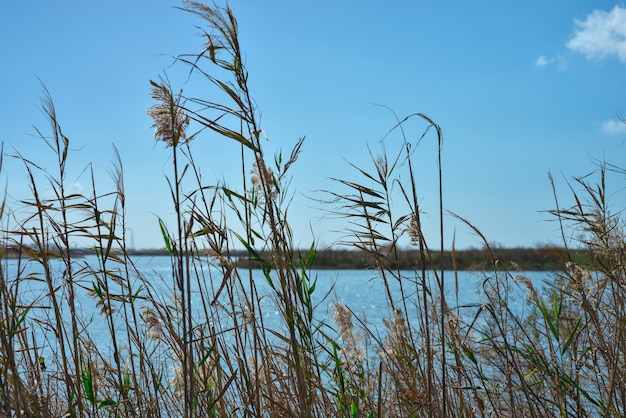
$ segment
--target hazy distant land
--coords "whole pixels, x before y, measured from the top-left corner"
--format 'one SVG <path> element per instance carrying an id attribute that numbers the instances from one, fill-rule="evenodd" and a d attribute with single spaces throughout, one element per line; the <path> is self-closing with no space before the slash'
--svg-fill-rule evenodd
<path id="1" fill-rule="evenodd" d="M 562 269 L 567 261 L 574 261 L 578 264 L 593 268 L 595 264 L 602 261 L 592 259 L 586 250 L 569 250 L 571 260 L 565 257 L 566 251 L 562 248 L 547 247 L 545 248 L 500 248 L 492 249 L 493 255 L 498 262 L 498 267 L 513 270 L 536 271 L 557 271 Z M 314 266 L 315 269 L 372 269 L 376 264 L 373 255 L 357 250 L 326 250 L 317 250 Z M 443 251 L 443 268 L 447 270 L 494 270 L 494 263 L 488 249 L 466 249 L 453 251 Z M 390 266 L 404 270 L 422 269 L 419 259 L 419 251 L 415 249 L 403 249 L 397 251 L 396 255 L 388 254 L 386 259 Z M 168 256 L 168 250 L 164 249 L 127 249 L 128 254 L 132 256 Z M 441 269 L 442 258 L 439 251 L 432 251 L 430 259 L 426 261 L 426 269 Z M 240 266 L 247 266 L 249 259 L 245 250 L 236 250 L 231 253 Z M 19 251 L 16 247 L 4 248 L 5 256 L 14 258 L 18 256 Z M 94 254 L 93 250 L 87 249 L 78 249 L 73 252 L 74 256 L 86 256 Z M 211 253 L 207 251 L 203 254 L 208 257 Z M 307 250 L 302 250 L 301 254 L 306 254 Z M 257 267 L 253 261 L 252 267 Z"/>

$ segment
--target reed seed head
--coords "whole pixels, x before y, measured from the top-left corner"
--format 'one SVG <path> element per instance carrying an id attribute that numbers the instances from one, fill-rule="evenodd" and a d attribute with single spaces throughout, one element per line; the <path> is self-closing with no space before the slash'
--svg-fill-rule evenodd
<path id="1" fill-rule="evenodd" d="M 410 240 L 410 245 L 418 245 L 420 241 L 421 236 L 421 232 L 419 226 L 416 213 L 411 214 L 410 222 L 408 228 L 408 233 Z"/>
<path id="2" fill-rule="evenodd" d="M 145 323 L 146 327 L 146 337 L 153 340 L 159 340 L 163 334 L 163 331 L 161 321 L 155 312 L 151 308 L 143 307 L 141 314 L 142 318 Z"/>
<path id="3" fill-rule="evenodd" d="M 151 97 L 158 102 L 151 106 L 147 112 L 154 122 L 151 126 L 154 130 L 154 138 L 158 141 L 163 141 L 168 146 L 174 147 L 191 139 L 191 137 L 187 137 L 186 130 L 190 121 L 189 117 L 182 108 L 181 103 L 181 94 L 175 95 L 173 94 L 170 86 L 166 83 L 157 83 L 151 80 Z"/>
<path id="4" fill-rule="evenodd" d="M 527 296 L 528 301 L 529 300 L 536 300 L 538 296 L 537 292 L 531 280 L 531 279 L 526 276 L 522 275 L 515 275 L 514 280 L 521 283 L 528 289 L 529 293 Z"/>
<path id="5" fill-rule="evenodd" d="M 277 188 L 274 182 L 275 180 L 274 174 L 272 169 L 266 166 L 263 160 L 259 158 L 258 162 L 255 162 L 251 171 L 251 182 L 254 190 L 261 192 L 263 196 L 269 192 L 269 200 L 272 200 L 276 198 L 278 194 Z"/>
<path id="6" fill-rule="evenodd" d="M 389 356 L 394 357 L 404 350 L 406 339 L 406 337 L 410 331 L 407 325 L 405 317 L 403 313 L 400 309 L 396 308 L 394 310 L 394 317 L 392 321 L 383 317 L 383 324 L 387 330 L 387 334 L 382 352 L 384 358 Z"/>
<path id="7" fill-rule="evenodd" d="M 362 335 L 357 335 L 354 331 L 354 326 L 351 318 L 353 313 L 345 306 L 336 302 L 335 304 L 334 322 L 338 325 L 339 337 L 343 342 L 343 346 L 340 351 L 345 357 L 347 363 L 353 372 L 357 370 L 358 365 L 362 364 L 365 358 L 365 352 L 362 347 Z"/>

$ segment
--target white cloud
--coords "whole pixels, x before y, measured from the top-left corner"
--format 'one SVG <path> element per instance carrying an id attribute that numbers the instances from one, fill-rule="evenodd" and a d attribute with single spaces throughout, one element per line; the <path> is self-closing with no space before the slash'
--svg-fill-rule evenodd
<path id="1" fill-rule="evenodd" d="M 552 60 L 547 58 L 546 57 L 542 55 L 535 61 L 535 65 L 538 67 L 543 67 L 549 64 Z"/>
<path id="2" fill-rule="evenodd" d="M 600 124 L 600 129 L 603 134 L 611 135 L 626 134 L 626 122 L 622 120 L 608 119 L 610 120 L 605 121 Z"/>
<path id="3" fill-rule="evenodd" d="M 80 181 L 76 181 L 68 185 L 65 185 L 65 195 L 67 196 L 77 194 L 81 194 L 85 191 L 85 187 Z M 43 191 L 43 196 L 47 199 L 57 199 L 57 196 L 53 189 L 47 189 Z"/>
<path id="4" fill-rule="evenodd" d="M 563 57 L 559 55 L 552 57 L 546 57 L 544 54 L 535 60 L 535 66 L 540 68 L 545 67 L 552 64 L 556 65 L 559 71 L 563 71 L 567 69 L 567 63 Z"/>
<path id="5" fill-rule="evenodd" d="M 82 194 L 85 190 L 85 189 L 84 185 L 80 182 L 76 181 L 77 182 L 73 182 L 69 187 L 69 194 Z"/>
<path id="6" fill-rule="evenodd" d="M 567 42 L 566 46 L 573 51 L 582 54 L 588 59 L 595 59 L 597 60 L 609 57 L 616 57 L 622 62 L 626 62 L 626 9 L 616 5 L 610 12 L 595 10 L 588 15 L 585 20 L 582 21 L 575 19 L 576 31 L 571 39 Z"/>

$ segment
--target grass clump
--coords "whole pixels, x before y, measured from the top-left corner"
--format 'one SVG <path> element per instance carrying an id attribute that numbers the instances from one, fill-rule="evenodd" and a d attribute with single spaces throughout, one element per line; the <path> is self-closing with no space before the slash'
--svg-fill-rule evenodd
<path id="1" fill-rule="evenodd" d="M 150 82 L 154 136 L 171 155 L 172 168 L 167 179 L 176 219 L 174 227 L 158 220 L 171 269 L 155 278 L 128 250 L 123 166 L 116 150 L 112 169 L 113 191 L 100 192 L 90 166 L 83 172 L 92 188 L 83 194 L 70 191 L 66 172 L 73 156 L 48 93 L 42 106 L 51 124 L 50 133 L 39 136 L 58 161 L 56 173 L 17 153 L 30 182 L 31 198 L 19 201 L 20 211 L 11 211 L 5 199 L 0 207 L 3 224 L 0 271 L 0 415 L 22 417 L 88 416 L 143 417 L 293 416 L 384 417 L 407 416 L 621 416 L 626 415 L 624 253 L 624 234 L 620 217 L 609 212 L 605 182 L 606 165 L 600 166 L 598 185 L 589 177 L 573 179 L 573 206 L 551 211 L 562 226 L 564 243 L 556 261 L 563 269 L 543 288 L 501 257 L 472 224 L 455 215 L 482 238 L 489 255 L 482 274 L 481 303 L 466 305 L 459 294 L 456 250 L 444 252 L 444 194 L 441 165 L 443 136 L 440 126 L 421 112 L 398 121 L 388 136 L 401 139 L 388 145 L 382 155 L 372 155 L 372 168 L 354 167 L 359 179 L 337 179 L 337 189 L 327 192 L 335 213 L 348 219 L 343 247 L 361 251 L 381 285 L 388 310 L 381 333 L 343 304 L 332 303 L 332 321 L 317 313 L 332 301 L 316 288 L 316 242 L 304 250 L 295 248 L 288 218 L 290 169 L 300 154 L 305 139 L 298 140 L 286 157 L 281 153 L 268 158 L 239 43 L 237 22 L 231 9 L 185 1 L 183 9 L 204 21 L 203 49 L 197 54 L 179 56 L 177 61 L 217 93 L 211 101 L 174 91 L 167 78 Z M 242 184 L 205 184 L 192 146 L 208 131 L 239 146 Z M 424 234 L 415 159 L 421 141 L 436 141 L 439 236 L 434 249 Z M 565 238 L 569 226 L 581 234 L 574 249 Z M 72 243 L 78 240 L 87 244 L 79 258 Z M 414 248 L 403 252 L 399 243 L 407 237 Z M 266 312 L 277 312 L 278 322 L 266 323 Z M 414 139 L 412 123 L 418 124 L 420 134 Z"/>

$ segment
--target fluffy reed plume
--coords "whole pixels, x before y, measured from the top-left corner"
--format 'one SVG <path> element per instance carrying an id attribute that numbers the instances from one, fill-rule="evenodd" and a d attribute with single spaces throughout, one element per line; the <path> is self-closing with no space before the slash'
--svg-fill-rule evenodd
<path id="1" fill-rule="evenodd" d="M 264 160 L 259 160 L 253 163 L 253 167 L 250 173 L 251 175 L 251 184 L 253 188 L 252 192 L 256 195 L 260 195 L 261 199 L 261 203 L 263 203 L 265 198 L 264 199 L 265 192 L 269 192 L 270 201 L 273 201 L 277 198 L 279 191 L 277 187 L 276 179 L 272 169 L 266 166 Z"/>
<path id="2" fill-rule="evenodd" d="M 569 284 L 575 294 L 584 299 L 583 304 L 585 304 L 585 300 L 594 293 L 598 286 L 598 283 L 593 278 L 590 272 L 586 271 L 578 265 L 572 262 L 567 262 L 565 266 L 569 274 L 570 281 Z"/>
<path id="3" fill-rule="evenodd" d="M 515 277 L 514 275 L 514 280 L 524 285 L 528 291 L 527 299 L 532 301 L 536 300 L 538 294 L 530 278 L 524 275 L 516 275 Z"/>
<path id="4" fill-rule="evenodd" d="M 349 368 L 352 373 L 357 372 L 362 366 L 365 359 L 365 351 L 362 346 L 363 340 L 363 335 L 355 332 L 352 317 L 352 312 L 345 306 L 339 303 L 335 303 L 334 306 L 335 311 L 333 317 L 334 321 L 338 327 L 339 338 L 342 342 L 340 352 Z"/>
<path id="5" fill-rule="evenodd" d="M 150 129 L 154 129 L 154 138 L 159 141 L 163 141 L 168 146 L 175 147 L 186 142 L 191 139 L 186 132 L 190 119 L 182 107 L 182 94 L 174 95 L 170 86 L 167 82 L 158 83 L 150 80 L 151 88 L 151 96 L 157 103 L 151 106 L 147 112 L 154 122 Z"/>
<path id="6" fill-rule="evenodd" d="M 163 338 L 164 334 L 164 330 L 162 324 L 162 320 L 154 310 L 146 306 L 142 308 L 141 313 L 141 317 L 145 324 L 146 337 L 151 340 L 159 340 Z"/>
<path id="7" fill-rule="evenodd" d="M 410 332 L 406 322 L 405 316 L 402 310 L 397 308 L 393 310 L 394 315 L 392 320 L 383 317 L 383 323 L 387 331 L 384 344 L 381 348 L 381 352 L 382 358 L 392 361 L 395 359 L 401 358 L 406 349 L 408 340 L 407 337 Z"/>
<path id="8" fill-rule="evenodd" d="M 418 246 L 422 241 L 421 232 L 419 224 L 418 217 L 416 214 L 411 214 L 410 219 L 409 225 L 407 230 L 411 245 Z"/>

